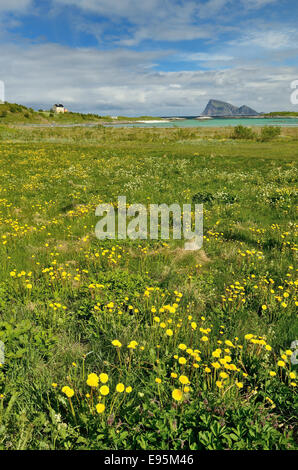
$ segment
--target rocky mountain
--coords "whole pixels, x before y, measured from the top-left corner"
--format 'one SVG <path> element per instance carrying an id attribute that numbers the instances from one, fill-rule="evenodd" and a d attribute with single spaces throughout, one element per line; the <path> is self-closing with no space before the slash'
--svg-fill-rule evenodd
<path id="1" fill-rule="evenodd" d="M 256 116 L 259 114 L 255 110 L 245 105 L 243 105 L 239 108 L 229 103 L 217 100 L 211 99 L 208 103 L 205 109 L 202 114 L 202 116 L 214 116 L 212 117 L 219 116 L 223 117 L 236 116 Z"/>

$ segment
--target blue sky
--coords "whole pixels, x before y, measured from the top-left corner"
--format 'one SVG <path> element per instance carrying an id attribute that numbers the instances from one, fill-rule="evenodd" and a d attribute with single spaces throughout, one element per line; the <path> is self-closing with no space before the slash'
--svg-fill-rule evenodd
<path id="1" fill-rule="evenodd" d="M 199 115 L 210 98 L 220 99 L 239 105 L 246 104 L 260 111 L 295 109 L 290 100 L 292 81 L 298 78 L 298 2 L 294 0 L 149 0 L 145 2 L 138 0 L 0 0 L 0 77 L 5 83 L 6 101 L 17 102 L 39 108 L 46 108 L 59 100 L 71 110 L 104 114 Z"/>

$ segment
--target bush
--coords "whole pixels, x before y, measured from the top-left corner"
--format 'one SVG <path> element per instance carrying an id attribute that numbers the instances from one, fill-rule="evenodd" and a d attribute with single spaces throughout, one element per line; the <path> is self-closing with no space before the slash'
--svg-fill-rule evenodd
<path id="1" fill-rule="evenodd" d="M 252 140 L 256 138 L 256 134 L 255 133 L 251 128 L 242 126 L 243 125 L 239 125 L 237 126 L 236 126 L 233 133 L 232 138 L 237 139 L 241 139 Z"/>
<path id="2" fill-rule="evenodd" d="M 281 132 L 281 128 L 280 127 L 266 126 L 261 129 L 261 135 L 259 140 L 262 142 L 265 142 L 273 140 L 275 137 L 279 136 Z"/>

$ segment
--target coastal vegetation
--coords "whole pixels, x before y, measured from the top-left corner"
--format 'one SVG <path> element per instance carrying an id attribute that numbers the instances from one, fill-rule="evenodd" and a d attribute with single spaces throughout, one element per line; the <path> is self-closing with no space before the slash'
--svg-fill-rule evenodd
<path id="1" fill-rule="evenodd" d="M 166 449 L 217 450 L 297 449 L 297 370 L 294 341 L 298 339 L 297 310 L 297 189 L 298 128 L 283 128 L 271 132 L 268 140 L 260 128 L 251 131 L 228 128 L 147 129 L 125 128 L 43 128 L 8 126 L 10 115 L 31 113 L 23 108 L 14 112 L 4 107 L 8 115 L 0 119 L 0 339 L 3 343 L 5 356 L 0 368 L 0 449 Z M 118 195 L 125 195 L 128 203 L 204 203 L 204 243 L 202 249 L 192 252 L 184 251 L 184 240 L 98 240 L 95 236 L 95 208 L 102 202 L 116 205 Z"/>
<path id="2" fill-rule="evenodd" d="M 298 117 L 298 112 L 290 111 L 277 111 L 275 112 L 266 113 L 262 116 L 267 117 Z"/>

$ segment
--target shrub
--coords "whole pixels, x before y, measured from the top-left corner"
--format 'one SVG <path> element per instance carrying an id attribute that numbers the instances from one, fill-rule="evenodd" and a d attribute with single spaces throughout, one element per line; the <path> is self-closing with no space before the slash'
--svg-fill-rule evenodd
<path id="1" fill-rule="evenodd" d="M 243 125 L 239 125 L 237 126 L 236 126 L 233 133 L 232 138 L 237 139 L 242 139 L 251 140 L 255 139 L 256 135 L 254 131 L 251 128 L 242 126 Z"/>
<path id="2" fill-rule="evenodd" d="M 279 136 L 281 132 L 281 128 L 280 127 L 266 126 L 261 129 L 261 135 L 259 140 L 262 142 L 265 142 L 273 140 L 275 137 Z"/>

